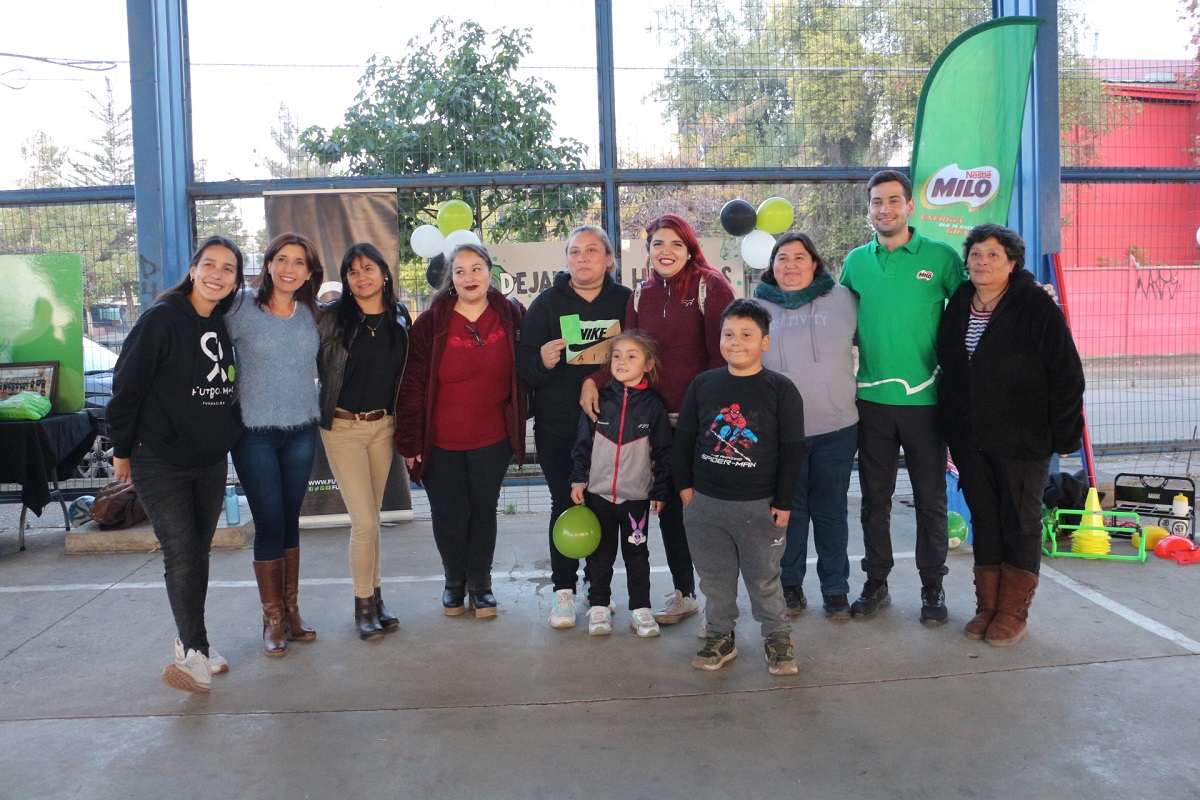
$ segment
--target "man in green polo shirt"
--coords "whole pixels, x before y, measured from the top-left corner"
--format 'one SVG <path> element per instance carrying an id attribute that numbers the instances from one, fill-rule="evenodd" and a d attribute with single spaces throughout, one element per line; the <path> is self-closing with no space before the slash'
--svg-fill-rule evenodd
<path id="1" fill-rule="evenodd" d="M 911 182 L 903 173 L 887 169 L 874 175 L 868 183 L 868 219 L 877 233 L 873 240 L 847 254 L 840 281 L 859 297 L 858 453 L 865 555 L 861 565 L 867 576 L 861 595 L 850 607 L 853 617 L 867 618 L 891 602 L 886 581 L 894 564 L 890 530 L 890 514 L 902 447 L 913 490 L 917 518 L 916 563 L 922 582 L 921 624 L 940 625 L 948 619 L 942 582 L 947 551 L 946 446 L 937 432 L 935 339 L 944 304 L 964 279 L 963 261 L 948 244 L 924 238 L 907 224 L 914 211 Z"/>

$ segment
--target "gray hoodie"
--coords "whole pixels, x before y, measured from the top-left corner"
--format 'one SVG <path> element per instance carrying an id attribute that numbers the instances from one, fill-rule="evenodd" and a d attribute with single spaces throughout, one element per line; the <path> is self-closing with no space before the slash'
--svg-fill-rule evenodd
<path id="1" fill-rule="evenodd" d="M 797 386 L 803 399 L 806 436 L 826 434 L 857 423 L 855 364 L 852 349 L 857 323 L 858 300 L 845 286 L 835 285 L 828 293 L 797 309 L 791 310 L 761 298 L 756 298 L 772 315 L 770 349 L 763 354 L 763 365 L 788 377 Z"/>

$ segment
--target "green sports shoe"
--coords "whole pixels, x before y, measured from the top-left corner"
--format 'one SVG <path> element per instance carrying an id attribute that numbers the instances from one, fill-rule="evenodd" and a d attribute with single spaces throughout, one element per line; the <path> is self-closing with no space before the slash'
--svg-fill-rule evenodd
<path id="1" fill-rule="evenodd" d="M 720 669 L 723 665 L 737 656 L 734 633 L 723 636 L 711 635 L 707 637 L 705 645 L 695 656 L 692 663 L 693 667 L 711 671 Z"/>
<path id="2" fill-rule="evenodd" d="M 798 673 L 798 664 L 794 651 L 794 646 L 787 632 L 777 631 L 764 640 L 764 649 L 769 673 L 773 675 L 793 675 Z"/>

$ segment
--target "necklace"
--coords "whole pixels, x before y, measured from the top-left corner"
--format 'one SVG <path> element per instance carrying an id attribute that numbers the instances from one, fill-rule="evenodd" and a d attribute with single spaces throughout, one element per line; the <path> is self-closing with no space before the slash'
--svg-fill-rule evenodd
<path id="1" fill-rule="evenodd" d="M 581 292 L 589 292 L 599 290 L 603 285 L 603 277 L 593 286 L 582 286 L 576 283 L 573 278 L 569 278 L 569 286 L 578 293 Z"/>
<path id="2" fill-rule="evenodd" d="M 998 293 L 991 300 L 984 302 L 977 289 L 972 299 L 972 306 L 976 311 L 983 312 L 988 312 L 993 311 L 995 307 L 1007 291 L 1008 286 L 1004 286 L 1006 287 Z M 978 300 L 978 305 L 975 304 Z"/>
<path id="3" fill-rule="evenodd" d="M 363 325 L 368 329 L 372 337 L 375 337 L 376 332 L 383 322 L 383 314 L 381 313 L 375 327 L 371 327 L 367 321 L 367 315 L 363 314 L 362 321 Z"/>

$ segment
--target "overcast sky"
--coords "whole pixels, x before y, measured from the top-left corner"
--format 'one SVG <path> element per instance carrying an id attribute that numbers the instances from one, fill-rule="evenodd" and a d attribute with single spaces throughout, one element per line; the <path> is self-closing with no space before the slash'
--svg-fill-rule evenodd
<path id="1" fill-rule="evenodd" d="M 207 179 L 268 178 L 260 159 L 277 155 L 268 137 L 280 102 L 286 102 L 303 125 L 334 126 L 352 100 L 365 59 L 373 52 L 397 52 L 410 37 L 425 35 L 432 21 L 442 14 L 479 21 L 488 30 L 502 25 L 532 27 L 534 52 L 525 62 L 556 85 L 558 132 L 584 140 L 595 159 L 596 96 L 594 78 L 595 41 L 592 3 L 557 0 L 459 0 L 449 3 L 295 0 L 281 4 L 254 0 L 190 0 L 195 156 L 208 161 Z M 107 72 L 88 71 L 0 55 L 0 189 L 13 187 L 26 170 L 20 155 L 21 144 L 38 128 L 48 131 L 59 145 L 78 152 L 100 131 L 88 113 L 87 91 L 102 93 L 104 75 L 112 78 L 120 105 L 128 105 L 128 45 L 124 0 L 58 0 L 37 4 L 19 0 L 0 0 L 0 54 L 114 61 L 119 67 Z M 670 148 L 668 132 L 648 95 L 672 49 L 647 30 L 653 20 L 653 7 L 667 0 L 614 0 L 620 147 L 637 144 L 643 154 Z M 1092 0 L 1082 4 L 1098 37 L 1081 43 L 1083 53 L 1106 58 L 1189 58 L 1188 34 L 1179 17 L 1179 0 Z"/>

